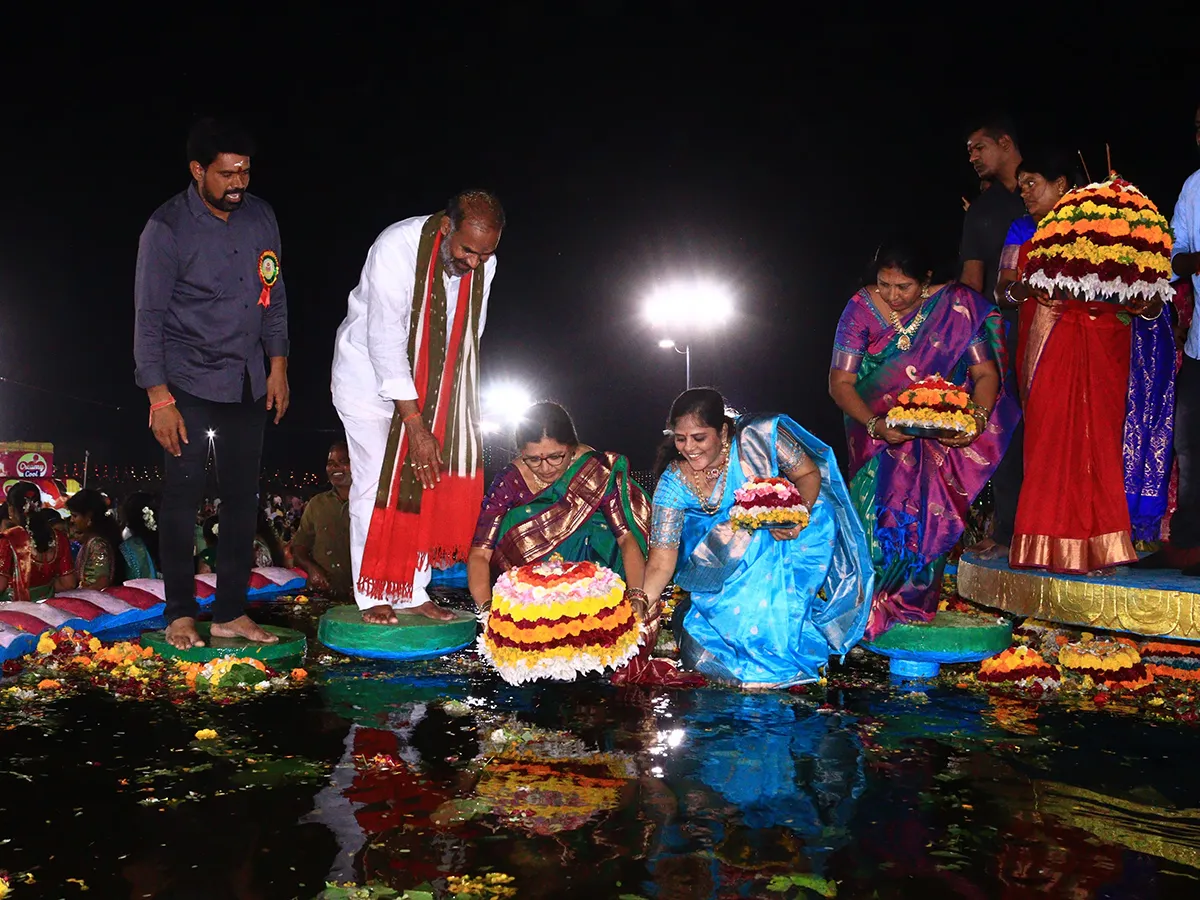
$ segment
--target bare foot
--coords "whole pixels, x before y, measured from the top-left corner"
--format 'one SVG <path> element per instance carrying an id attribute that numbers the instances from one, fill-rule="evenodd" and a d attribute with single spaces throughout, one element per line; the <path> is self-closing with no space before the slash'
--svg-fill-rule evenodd
<path id="1" fill-rule="evenodd" d="M 212 622 L 210 634 L 214 637 L 226 638 L 241 637 L 257 643 L 271 644 L 278 642 L 279 638 L 266 631 L 255 623 L 248 616 L 244 615 L 231 621 L 222 623 Z"/>
<path id="2" fill-rule="evenodd" d="M 392 625 L 398 622 L 393 607 L 387 604 L 379 604 L 362 610 L 362 618 L 364 623 L 371 624 Z"/>
<path id="3" fill-rule="evenodd" d="M 438 621 L 449 621 L 455 618 L 454 612 L 436 605 L 431 599 L 419 605 L 395 610 L 396 615 L 410 615 L 423 616 Z"/>
<path id="4" fill-rule="evenodd" d="M 195 618 L 183 617 L 175 620 L 167 626 L 165 636 L 168 643 L 177 649 L 184 650 L 196 647 L 203 647 L 204 643 L 197 632 Z"/>
<path id="5" fill-rule="evenodd" d="M 967 552 L 977 555 L 981 555 L 986 552 L 997 546 L 997 543 L 990 537 L 986 537 L 967 549 Z"/>
<path id="6" fill-rule="evenodd" d="M 982 560 L 988 560 L 1007 559 L 1010 552 L 1010 547 L 992 541 L 992 543 L 990 547 L 978 553 L 977 556 Z"/>

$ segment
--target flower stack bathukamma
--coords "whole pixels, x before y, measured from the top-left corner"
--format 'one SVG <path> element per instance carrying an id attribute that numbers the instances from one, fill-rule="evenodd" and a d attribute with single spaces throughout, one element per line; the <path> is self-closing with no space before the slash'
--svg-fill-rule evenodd
<path id="1" fill-rule="evenodd" d="M 899 394 L 896 405 L 889 410 L 886 417 L 886 425 L 916 436 L 949 436 L 959 434 L 974 434 L 978 426 L 972 412 L 972 405 L 969 393 L 959 386 L 942 379 L 940 375 L 934 375 L 915 382 Z"/>
<path id="2" fill-rule="evenodd" d="M 735 529 L 755 530 L 761 528 L 788 528 L 798 525 L 805 528 L 809 520 L 809 512 L 794 484 L 786 478 L 774 477 L 750 481 L 734 492 L 735 503 L 730 512 L 730 524 Z"/>
<path id="3" fill-rule="evenodd" d="M 1080 641 L 1066 643 L 1059 649 L 1059 662 L 1062 667 L 1090 677 L 1097 683 L 1101 683 L 1111 688 L 1138 689 L 1151 684 L 1155 678 L 1147 670 L 1136 647 L 1131 641 L 1106 639 L 1094 639 L 1085 634 Z"/>
<path id="4" fill-rule="evenodd" d="M 1171 266 L 1172 237 L 1168 221 L 1139 189 L 1114 174 L 1110 179 L 1068 192 L 1040 223 L 1031 243 L 1025 281 L 1052 293 L 1058 290 L 1089 301 L 1108 300 L 1124 303 L 1138 296 L 1170 302 L 1173 296 Z"/>
<path id="5" fill-rule="evenodd" d="M 644 630 L 625 596 L 625 583 L 615 572 L 590 562 L 569 563 L 555 557 L 550 560 L 515 568 L 501 575 L 495 584 L 492 603 L 484 618 L 484 630 L 477 641 L 480 653 L 495 667 L 506 681 L 516 684 L 543 678 L 569 681 L 584 673 L 619 667 L 637 654 Z"/>

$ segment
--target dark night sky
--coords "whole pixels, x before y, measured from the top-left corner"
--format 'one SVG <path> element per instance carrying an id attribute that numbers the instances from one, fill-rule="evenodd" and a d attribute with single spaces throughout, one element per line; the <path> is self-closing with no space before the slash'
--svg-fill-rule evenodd
<path id="1" fill-rule="evenodd" d="M 0 439 L 53 440 L 63 462 L 83 456 L 122 465 L 158 461 L 131 370 L 132 282 L 138 234 L 153 209 L 187 183 L 183 146 L 188 124 L 201 113 L 233 114 L 251 126 L 259 141 L 252 188 L 278 211 L 291 312 L 293 408 L 282 426 L 267 435 L 267 466 L 316 467 L 337 423 L 327 392 L 333 336 L 372 239 L 394 220 L 433 212 L 458 188 L 481 185 L 498 191 L 509 212 L 483 347 L 485 381 L 514 380 L 569 406 L 586 441 L 648 463 L 670 401 L 683 386 L 683 358 L 660 349 L 639 316 L 639 301 L 658 279 L 707 272 L 734 285 L 739 313 L 731 327 L 694 345 L 694 381 L 716 383 L 739 408 L 786 411 L 840 448 L 840 417 L 824 391 L 830 344 L 838 315 L 880 236 L 901 228 L 925 239 L 949 267 L 955 257 L 962 213 L 959 197 L 978 188 L 965 157 L 962 123 L 979 110 L 1002 107 L 1012 112 L 1027 137 L 1082 149 L 1097 176 L 1109 141 L 1117 167 L 1169 212 L 1182 181 L 1199 163 L 1190 132 L 1200 81 L 1195 30 L 1171 29 L 1168 22 L 1117 25 L 1099 8 L 1090 25 L 1053 17 L 1006 26 L 994 15 L 934 21 L 905 9 L 876 14 L 859 5 L 790 22 L 795 5 L 744 7 L 754 15 L 711 14 L 695 2 L 643 3 L 592 0 L 572 8 L 527 2 L 412 16 L 391 3 L 370 14 L 256 16 L 237 7 L 200 6 L 193 21 L 57 18 L 29 31 L 24 46 L 37 65 L 7 73 L 2 147 L 7 213 L 0 224 L 0 375 L 124 408 L 120 411 L 0 383 Z"/>

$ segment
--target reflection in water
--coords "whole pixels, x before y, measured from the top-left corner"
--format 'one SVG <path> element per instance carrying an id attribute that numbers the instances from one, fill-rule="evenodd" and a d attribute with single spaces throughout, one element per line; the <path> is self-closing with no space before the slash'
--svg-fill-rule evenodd
<path id="1" fill-rule="evenodd" d="M 406 666 L 312 665 L 309 687 L 234 704 L 120 703 L 84 691 L 26 711 L 0 705 L 6 763 L 0 772 L 0 810 L 13 825 L 4 835 L 4 868 L 36 871 L 37 883 L 18 885 L 20 900 L 74 896 L 66 878 L 83 878 L 93 897 L 315 897 L 325 880 L 386 883 L 399 890 L 429 881 L 442 891 L 447 876 L 499 871 L 513 875 L 521 898 L 614 898 L 624 894 L 673 900 L 782 896 L 765 889 L 771 876 L 805 873 L 838 881 L 838 897 L 905 899 L 1062 897 L 1123 900 L 1200 896 L 1200 780 L 1194 776 L 1198 731 L 1090 709 L 937 687 L 919 693 L 878 685 L 795 694 L 616 689 L 600 680 L 517 688 L 501 683 L 465 653 L 454 659 Z M 221 740 L 197 745 L 192 735 L 206 725 L 218 728 Z M 73 774 L 69 791 L 53 791 L 67 770 Z"/>

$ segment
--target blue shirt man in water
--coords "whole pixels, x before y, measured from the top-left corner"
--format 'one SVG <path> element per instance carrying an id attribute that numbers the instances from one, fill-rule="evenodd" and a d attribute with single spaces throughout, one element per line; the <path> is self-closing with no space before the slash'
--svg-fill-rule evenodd
<path id="1" fill-rule="evenodd" d="M 279 229 L 271 205 L 247 193 L 253 149 L 250 137 L 234 125 L 203 119 L 193 127 L 187 145 L 191 184 L 156 210 L 141 233 L 136 270 L 134 351 L 137 385 L 148 392 L 151 431 L 166 453 L 159 537 L 166 598 L 167 640 L 180 649 L 203 645 L 196 626 L 194 523 L 205 485 L 205 468 L 211 443 L 221 451 L 215 454 L 221 492 L 218 582 L 210 635 L 270 643 L 278 640 L 246 617 L 244 607 L 252 563 L 263 430 L 268 410 L 278 424 L 289 404 L 286 294 L 281 273 Z"/>

